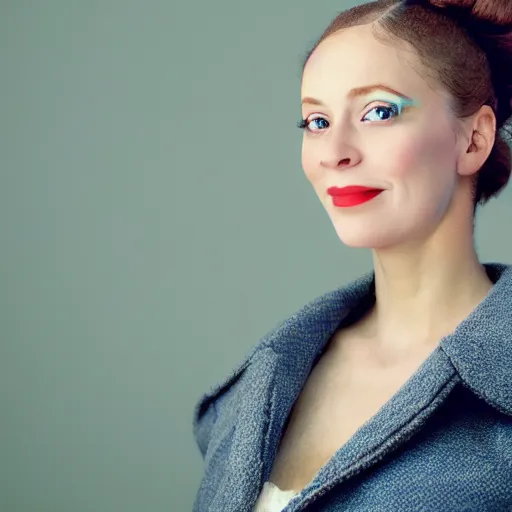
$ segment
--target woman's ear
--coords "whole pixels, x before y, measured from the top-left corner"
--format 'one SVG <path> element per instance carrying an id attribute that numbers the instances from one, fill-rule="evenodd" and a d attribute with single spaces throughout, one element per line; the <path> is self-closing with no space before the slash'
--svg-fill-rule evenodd
<path id="1" fill-rule="evenodd" d="M 494 145 L 496 134 L 496 118 L 492 109 L 485 104 L 472 118 L 471 123 L 467 125 L 465 137 L 461 137 L 461 153 L 459 157 L 457 171 L 460 176 L 471 176 L 478 172 L 489 156 Z"/>

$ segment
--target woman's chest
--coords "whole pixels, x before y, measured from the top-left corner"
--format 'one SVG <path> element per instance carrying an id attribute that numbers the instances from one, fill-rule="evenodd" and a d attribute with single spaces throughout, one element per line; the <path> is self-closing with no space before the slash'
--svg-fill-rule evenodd
<path id="1" fill-rule="evenodd" d="M 422 356 L 388 370 L 378 369 L 373 365 L 359 363 L 353 358 L 329 359 L 324 357 L 312 371 L 292 409 L 274 460 L 269 480 L 283 490 L 292 489 L 299 492 L 313 479 L 316 474 L 353 435 L 361 426 L 374 416 L 385 403 L 389 401 L 420 366 L 426 355 Z"/>

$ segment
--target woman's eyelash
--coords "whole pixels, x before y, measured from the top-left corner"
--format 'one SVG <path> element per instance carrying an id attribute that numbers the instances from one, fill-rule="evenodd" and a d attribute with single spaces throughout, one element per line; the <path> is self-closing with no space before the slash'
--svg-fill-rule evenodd
<path id="1" fill-rule="evenodd" d="M 303 119 L 298 122 L 297 125 L 299 128 L 304 129 L 308 129 L 309 131 L 308 125 L 313 122 L 316 121 L 323 121 L 328 122 L 322 117 L 318 117 L 311 119 L 308 123 L 307 119 Z"/>
<path id="2" fill-rule="evenodd" d="M 365 116 L 366 117 L 369 113 L 378 108 L 390 111 L 394 114 L 394 118 L 400 115 L 402 110 L 400 106 L 392 103 L 387 105 L 379 105 L 371 109 Z M 301 129 L 308 129 L 308 125 L 312 122 L 316 120 L 326 120 L 321 117 L 317 117 L 308 122 L 307 119 L 302 119 L 297 123 L 297 127 Z"/>

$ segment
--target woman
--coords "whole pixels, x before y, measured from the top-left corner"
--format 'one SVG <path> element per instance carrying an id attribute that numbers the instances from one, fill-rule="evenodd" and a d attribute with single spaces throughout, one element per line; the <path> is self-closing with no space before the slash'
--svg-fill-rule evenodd
<path id="1" fill-rule="evenodd" d="M 512 511 L 512 265 L 479 263 L 474 244 L 475 208 L 500 192 L 510 178 L 511 154 L 502 129 L 512 113 L 512 4 L 507 0 L 385 1 L 360 5 L 338 15 L 306 58 L 302 79 L 303 168 L 343 244 L 372 249 L 374 272 L 312 301 L 264 337 L 231 375 L 202 398 L 195 409 L 194 432 L 206 465 L 194 506 L 194 511 L 305 511 Z"/>

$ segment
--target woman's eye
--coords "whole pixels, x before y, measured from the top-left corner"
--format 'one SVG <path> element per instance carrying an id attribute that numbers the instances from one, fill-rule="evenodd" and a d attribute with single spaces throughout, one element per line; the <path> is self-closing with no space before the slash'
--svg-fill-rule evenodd
<path id="1" fill-rule="evenodd" d="M 396 117 L 400 114 L 400 109 L 398 105 L 392 104 L 388 106 L 379 105 L 375 107 L 368 112 L 363 119 L 365 119 L 373 112 L 378 112 L 376 118 L 369 120 L 372 121 L 377 121 L 388 120 L 389 118 Z"/>
<path id="2" fill-rule="evenodd" d="M 386 121 L 401 114 L 401 107 L 395 104 L 390 104 L 388 105 L 379 105 L 370 110 L 363 118 L 363 120 L 368 120 L 372 122 Z M 306 130 L 310 132 L 316 133 L 326 129 L 329 127 L 329 123 L 325 118 L 317 117 L 318 118 L 307 119 L 303 119 L 298 123 L 298 127 Z"/>
<path id="3" fill-rule="evenodd" d="M 310 120 L 305 119 L 301 120 L 298 125 L 299 128 L 305 129 L 311 132 L 316 132 L 328 128 L 329 124 L 327 120 L 323 118 L 314 118 Z"/>

